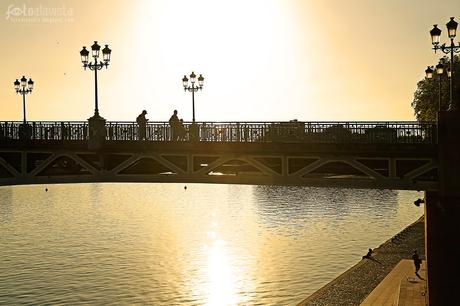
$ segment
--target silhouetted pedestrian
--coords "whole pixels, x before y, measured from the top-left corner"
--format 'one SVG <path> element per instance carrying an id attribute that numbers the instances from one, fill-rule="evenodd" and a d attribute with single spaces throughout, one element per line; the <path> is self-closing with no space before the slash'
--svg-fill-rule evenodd
<path id="1" fill-rule="evenodd" d="M 144 116 L 148 113 L 147 112 L 146 110 L 143 110 L 141 114 L 136 118 L 136 121 L 138 125 L 139 136 L 139 140 L 145 140 L 146 138 L 146 126 L 148 119 Z"/>
<path id="2" fill-rule="evenodd" d="M 61 140 L 63 140 L 67 139 L 67 132 L 64 122 L 61 122 Z"/>
<path id="3" fill-rule="evenodd" d="M 414 250 L 412 257 L 414 263 L 415 269 L 415 273 L 420 279 L 421 277 L 418 273 L 418 272 L 420 269 L 420 268 L 422 261 L 419 256 L 417 250 Z"/>
<path id="4" fill-rule="evenodd" d="M 179 130 L 178 132 L 180 122 L 178 117 L 177 114 L 178 113 L 177 110 L 174 110 L 174 112 L 172 116 L 170 117 L 169 122 L 171 129 L 171 140 L 175 141 L 178 139 L 179 135 Z"/>
<path id="5" fill-rule="evenodd" d="M 185 140 L 186 135 L 187 131 L 184 125 L 183 120 L 184 119 L 180 119 L 178 126 L 178 134 L 179 140 L 183 141 L 184 140 Z"/>

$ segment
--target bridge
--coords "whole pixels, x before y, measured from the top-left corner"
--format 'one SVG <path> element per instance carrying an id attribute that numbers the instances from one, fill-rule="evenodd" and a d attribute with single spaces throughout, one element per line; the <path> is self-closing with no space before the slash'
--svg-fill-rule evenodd
<path id="1" fill-rule="evenodd" d="M 143 133 L 136 122 L 106 122 L 103 133 L 102 145 L 95 150 L 88 147 L 91 132 L 88 122 L 29 122 L 26 126 L 21 122 L 0 122 L 0 185 L 67 183 L 96 182 L 157 182 L 254 184 L 401 189 L 438 191 L 437 125 L 433 122 L 289 122 L 211 122 L 185 123 L 182 130 L 175 133 L 167 122 L 155 122 L 147 124 Z M 24 136 L 24 127 L 27 127 L 28 135 Z"/>
<path id="2" fill-rule="evenodd" d="M 255 184 L 400 189 L 425 191 L 426 245 L 428 281 L 428 298 L 431 305 L 448 305 L 459 289 L 459 283 L 453 279 L 452 271 L 460 271 L 460 237 L 458 233 L 458 221 L 460 217 L 460 126 L 460 111 L 439 112 L 437 122 L 216 122 L 187 123 L 173 131 L 167 122 L 153 122 L 140 129 L 135 122 L 107 122 L 97 115 L 84 122 L 0 122 L 0 185 L 100 182 L 150 182 Z"/>

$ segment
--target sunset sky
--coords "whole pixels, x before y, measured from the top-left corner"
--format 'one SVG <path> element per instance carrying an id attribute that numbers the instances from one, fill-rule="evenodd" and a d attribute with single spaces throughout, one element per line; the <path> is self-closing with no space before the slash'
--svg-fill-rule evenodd
<path id="1" fill-rule="evenodd" d="M 5 1 L 0 2 L 0 31 L 3 42 L 0 52 L 2 64 L 0 100 L 1 120 L 22 120 L 22 100 L 13 89 L 13 81 L 23 75 L 35 80 L 35 90 L 27 99 L 27 116 L 29 120 L 86 120 L 94 112 L 94 73 L 81 68 L 79 52 L 84 45 L 90 47 L 94 40 L 113 49 L 110 67 L 99 72 L 99 98 L 101 115 L 108 120 L 132 121 L 145 108 L 151 121 L 167 121 L 175 108 L 179 111 L 179 117 L 189 122 L 192 117 L 191 94 L 183 92 L 181 78 L 192 71 L 205 76 L 204 89 L 196 95 L 196 120 L 201 121 L 250 121 L 298 119 L 312 121 L 345 120 L 415 120 L 410 105 L 417 82 L 423 78 L 425 66 L 435 64 L 441 55 L 431 52 L 429 31 L 436 22 L 443 31 L 441 40 L 446 41 L 445 23 L 454 15 L 460 21 L 460 1 L 384 0 L 231 0 L 73 1 Z M 34 7 L 36 13 L 40 9 L 64 8 L 68 15 L 63 17 L 23 16 Z M 25 13 L 17 13 L 17 9 L 26 7 Z"/>

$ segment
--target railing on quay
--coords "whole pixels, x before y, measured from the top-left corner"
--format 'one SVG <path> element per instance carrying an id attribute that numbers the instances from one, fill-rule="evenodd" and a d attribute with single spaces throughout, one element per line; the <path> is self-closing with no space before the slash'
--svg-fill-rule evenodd
<path id="1" fill-rule="evenodd" d="M 433 144 L 437 142 L 437 137 L 436 123 L 432 122 L 302 122 L 298 121 L 282 122 L 198 122 L 194 125 L 188 122 L 172 128 L 168 122 L 149 122 L 145 127 L 145 134 L 136 122 L 115 122 L 106 122 L 106 140 L 117 141 L 140 141 L 140 136 L 145 135 L 144 141 L 189 141 L 234 142 L 327 143 L 420 143 Z M 27 141 L 88 141 L 89 133 L 88 122 L 80 121 L 50 122 L 46 121 L 28 122 L 25 127 L 22 122 L 0 122 L 0 142 L 7 142 L 13 140 L 27 139 Z M 26 133 L 27 137 L 22 136 Z"/>

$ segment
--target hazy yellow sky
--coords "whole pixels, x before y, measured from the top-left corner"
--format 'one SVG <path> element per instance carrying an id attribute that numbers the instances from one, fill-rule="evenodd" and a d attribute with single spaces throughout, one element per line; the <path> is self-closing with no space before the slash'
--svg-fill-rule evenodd
<path id="1" fill-rule="evenodd" d="M 17 1 L 1 0 L 0 5 L 0 31 L 3 42 L 0 53 L 2 63 L 0 100 L 1 120 L 22 120 L 22 104 L 20 98 L 14 91 L 12 82 L 23 74 L 34 79 L 36 88 L 27 99 L 27 116 L 29 120 L 85 120 L 92 115 L 94 108 L 94 73 L 82 70 L 79 53 L 83 45 L 90 46 L 95 39 L 113 49 L 111 65 L 99 73 L 99 100 L 101 115 L 107 119 L 132 121 L 145 108 L 151 121 L 167 121 L 173 109 L 179 110 L 179 117 L 189 122 L 192 116 L 191 94 L 183 92 L 181 78 L 193 70 L 205 76 L 205 87 L 196 97 L 196 119 L 210 121 L 286 120 L 293 119 L 316 121 L 339 120 L 414 120 L 410 105 L 417 81 L 423 78 L 426 66 L 436 63 L 439 56 L 431 51 L 429 31 L 435 22 L 443 29 L 442 40 L 446 39 L 445 24 L 451 15 L 460 19 L 460 1 L 392 0 L 233 0 L 69 1 Z M 61 9 L 55 15 L 45 19 L 44 10 Z"/>

